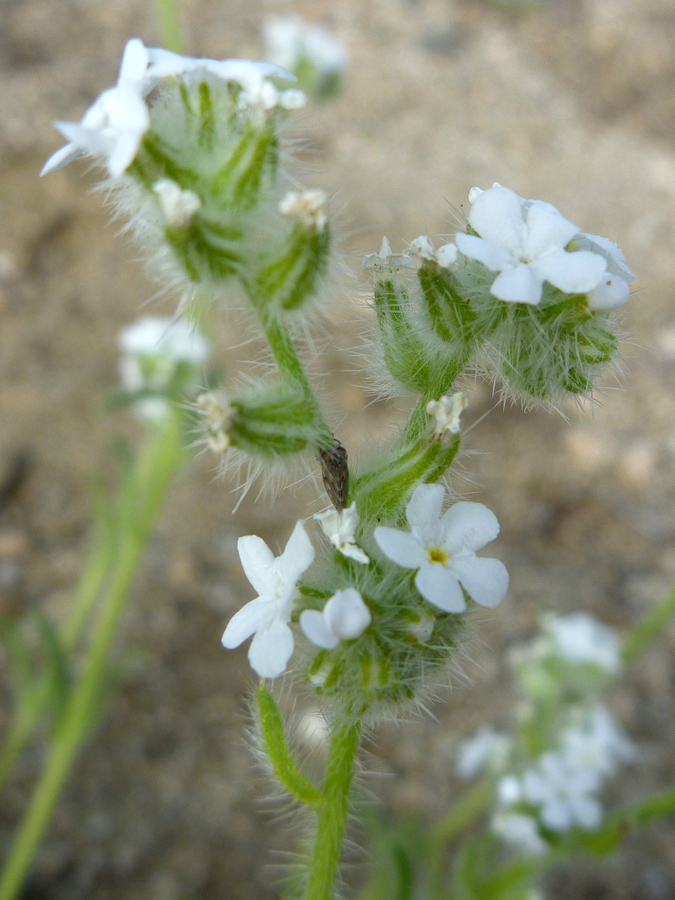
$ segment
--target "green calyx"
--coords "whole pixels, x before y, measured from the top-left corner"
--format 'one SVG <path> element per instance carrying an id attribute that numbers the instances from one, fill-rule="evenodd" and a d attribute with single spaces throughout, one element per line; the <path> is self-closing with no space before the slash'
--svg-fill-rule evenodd
<path id="1" fill-rule="evenodd" d="M 284 312 L 298 309 L 306 301 L 314 295 L 327 271 L 331 246 L 329 227 L 318 230 L 305 227 L 297 222 L 279 246 L 261 260 L 260 265 L 254 277 L 252 292 L 256 302 L 262 306 Z"/>
<path id="2" fill-rule="evenodd" d="M 407 389 L 432 397 L 443 396 L 466 365 L 467 355 L 462 349 L 449 353 L 431 329 L 427 330 L 407 291 L 390 279 L 375 284 L 374 299 L 383 348 L 385 365 L 393 377 Z"/>
<path id="3" fill-rule="evenodd" d="M 316 451 L 324 438 L 324 428 L 314 406 L 307 402 L 306 393 L 297 382 L 287 378 L 268 385 L 264 385 L 232 400 L 231 405 L 234 415 L 227 431 L 231 445 L 244 451 L 252 456 L 271 458 L 288 456 L 309 449 Z"/>

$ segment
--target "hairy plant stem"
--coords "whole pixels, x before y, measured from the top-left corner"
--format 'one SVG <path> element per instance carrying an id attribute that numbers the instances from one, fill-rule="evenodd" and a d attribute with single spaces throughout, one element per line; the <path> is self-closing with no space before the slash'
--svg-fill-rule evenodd
<path id="1" fill-rule="evenodd" d="M 178 415 L 171 415 L 160 427 L 160 432 L 140 451 L 135 467 L 128 476 L 119 509 L 121 530 L 114 570 L 95 625 L 88 643 L 80 676 L 69 695 L 63 715 L 51 739 L 44 768 L 33 792 L 0 879 L 0 900 L 13 900 L 18 896 L 75 759 L 95 720 L 108 674 L 108 657 L 135 575 L 158 511 L 168 488 L 186 458 L 182 440 L 182 421 Z"/>
<path id="2" fill-rule="evenodd" d="M 305 888 L 304 900 L 333 900 L 334 886 L 341 855 L 348 811 L 349 799 L 355 761 L 360 741 L 361 727 L 359 722 L 337 726 L 332 737 L 322 791 L 322 802 L 317 814 L 317 824 L 314 845 Z"/>
<path id="3" fill-rule="evenodd" d="M 320 452 L 338 443 L 324 416 L 293 342 L 285 326 L 277 317 L 267 314 L 256 306 L 269 345 L 280 372 L 286 377 L 293 379 L 301 388 L 314 412 L 315 417 L 320 430 L 320 436 L 315 449 Z"/>

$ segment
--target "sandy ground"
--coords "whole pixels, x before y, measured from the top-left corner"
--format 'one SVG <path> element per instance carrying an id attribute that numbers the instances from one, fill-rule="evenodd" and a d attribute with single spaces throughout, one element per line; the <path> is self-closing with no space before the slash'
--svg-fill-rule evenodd
<path id="1" fill-rule="evenodd" d="M 429 717 L 378 729 L 370 748 L 383 775 L 371 784 L 392 817 L 412 812 L 431 818 L 459 794 L 451 763 L 458 741 L 487 719 L 505 725 L 504 649 L 532 633 L 541 609 L 589 610 L 621 630 L 635 623 L 675 578 L 675 253 L 675 7 L 671 0 L 559 0 L 518 18 L 478 0 L 388 0 L 296 3 L 190 0 L 180 5 L 187 51 L 199 56 L 260 56 L 260 23 L 271 13 L 297 11 L 333 27 L 350 50 L 351 64 L 342 95 L 331 105 L 306 110 L 299 123 L 313 184 L 327 186 L 344 221 L 343 258 L 351 278 L 334 292 L 335 337 L 320 358 L 344 443 L 356 457 L 403 409 L 372 401 L 349 351 L 369 314 L 358 260 L 387 234 L 396 250 L 418 235 L 451 232 L 450 205 L 465 203 L 469 187 L 498 181 L 525 195 L 551 201 L 587 231 L 606 235 L 621 245 L 638 277 L 625 316 L 621 389 L 611 377 L 594 407 L 567 410 L 570 421 L 547 413 L 496 409 L 471 432 L 465 467 L 472 480 L 458 487 L 495 510 L 503 527 L 497 550 L 512 572 L 512 590 L 499 611 L 477 617 L 472 659 Z M 16 617 L 33 608 L 58 617 L 66 607 L 87 547 L 90 481 L 98 475 L 115 480 L 108 447 L 114 433 L 138 434 L 127 414 L 101 415 L 100 398 L 116 384 L 116 334 L 143 309 L 170 315 L 177 298 L 156 296 L 135 250 L 116 234 L 82 164 L 39 181 L 36 173 L 60 141 L 50 124 L 54 118 L 77 120 L 100 91 L 114 82 L 124 41 L 135 34 L 151 45 L 160 40 L 152 6 L 124 0 L 2 0 L 0 7 L 0 485 L 5 485 L 0 512 L 0 613 Z M 292 846 L 288 829 L 269 822 L 242 734 L 249 672 L 244 651 L 225 653 L 218 644 L 224 621 L 251 594 L 234 553 L 237 535 L 255 532 L 282 546 L 291 522 L 322 505 L 310 483 L 272 507 L 250 496 L 233 516 L 232 484 L 214 483 L 212 464 L 204 457 L 190 467 L 172 493 L 151 544 L 120 639 L 121 675 L 59 806 L 27 890 L 29 900 L 179 900 L 272 900 L 273 876 L 261 860 Z M 613 697 L 614 710 L 643 749 L 643 764 L 614 789 L 614 802 L 638 799 L 675 777 L 675 633 L 672 629 L 630 672 Z M 675 826 L 664 824 L 630 840 L 617 859 L 601 864 L 574 863 L 546 883 L 550 899 L 667 900 L 675 895 Z M 0 844 L 6 845 L 40 761 L 38 745 L 26 758 L 0 809 Z M 476 385 L 468 421 L 476 421 L 494 405 L 486 385 Z M 222 325 L 222 361 L 238 325 Z"/>

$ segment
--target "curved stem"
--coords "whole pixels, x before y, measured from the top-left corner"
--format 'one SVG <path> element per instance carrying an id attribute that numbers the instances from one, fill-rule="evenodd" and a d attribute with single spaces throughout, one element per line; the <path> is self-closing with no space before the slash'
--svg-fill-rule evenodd
<path id="1" fill-rule="evenodd" d="M 663 631 L 675 616 L 675 586 L 673 586 L 628 634 L 623 643 L 622 653 L 624 661 L 628 664 L 632 663 Z"/>
<path id="2" fill-rule="evenodd" d="M 305 889 L 304 900 L 332 900 L 335 881 L 341 856 L 348 811 L 348 805 L 355 761 L 360 741 L 361 729 L 360 722 L 341 726 L 333 733 L 322 792 L 323 798 L 318 814 L 316 836 Z"/>
<path id="3" fill-rule="evenodd" d="M 81 674 L 71 693 L 62 719 L 52 738 L 45 766 L 35 787 L 0 880 L 0 900 L 15 900 L 22 886 L 72 766 L 96 716 L 106 679 L 108 656 L 143 552 L 157 513 L 168 488 L 185 457 L 182 442 L 182 425 L 178 416 L 171 416 L 153 441 L 140 452 L 136 466 L 127 480 L 120 507 L 121 535 L 116 565 L 99 617 L 89 641 Z"/>

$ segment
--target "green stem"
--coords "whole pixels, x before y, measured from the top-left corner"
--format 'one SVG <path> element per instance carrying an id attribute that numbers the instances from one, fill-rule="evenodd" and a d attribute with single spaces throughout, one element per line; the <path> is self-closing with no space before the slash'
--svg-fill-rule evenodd
<path id="1" fill-rule="evenodd" d="M 316 836 L 305 889 L 304 900 L 333 900 L 334 886 L 341 855 L 348 811 L 348 805 L 355 761 L 360 741 L 361 727 L 359 723 L 340 726 L 334 733 L 331 742 L 322 792 L 323 800 L 318 813 Z"/>
<path id="2" fill-rule="evenodd" d="M 322 800 L 322 792 L 299 772 L 286 743 L 281 716 L 273 695 L 261 684 L 256 691 L 260 725 L 264 743 L 264 747 L 275 774 L 282 785 L 298 802 L 318 808 Z"/>
<path id="3" fill-rule="evenodd" d="M 482 816 L 489 807 L 494 797 L 494 786 L 487 781 L 479 783 L 464 794 L 460 800 L 430 829 L 427 839 L 426 866 L 425 880 L 428 887 L 428 897 L 441 896 L 446 849 L 450 843 Z"/>
<path id="4" fill-rule="evenodd" d="M 69 697 L 63 716 L 52 738 L 44 769 L 35 787 L 0 880 L 0 900 L 14 900 L 20 891 L 77 754 L 89 731 L 99 707 L 107 673 L 107 659 L 143 552 L 159 508 L 169 486 L 185 458 L 182 443 L 182 424 L 178 416 L 171 416 L 163 425 L 161 432 L 141 451 L 135 468 L 126 482 L 120 509 L 122 529 L 116 566 L 87 648 L 81 674 Z"/>
<path id="5" fill-rule="evenodd" d="M 629 633 L 623 643 L 622 653 L 624 661 L 628 664 L 632 663 L 665 629 L 675 616 L 675 585 L 665 595 L 643 618 Z"/>
<path id="6" fill-rule="evenodd" d="M 319 451 L 335 444 L 336 440 L 323 414 L 292 340 L 287 330 L 281 321 L 274 317 L 261 313 L 260 318 L 270 347 L 278 367 L 282 374 L 294 380 L 302 389 L 313 410 L 321 431 L 321 436 L 317 450 Z"/>
<path id="7" fill-rule="evenodd" d="M 165 48 L 176 53 L 181 53 L 181 46 L 180 29 L 178 17 L 177 0 L 156 0 L 156 4 L 163 44 Z"/>
<path id="8" fill-rule="evenodd" d="M 65 657 L 69 657 L 75 649 L 112 566 L 115 547 L 108 532 L 104 528 L 95 538 L 82 574 L 77 592 L 70 608 L 66 622 L 59 631 L 60 640 Z M 0 792 L 3 789 L 17 759 L 25 747 L 49 702 L 50 690 L 49 677 L 42 675 L 28 695 L 22 699 L 0 750 Z"/>

